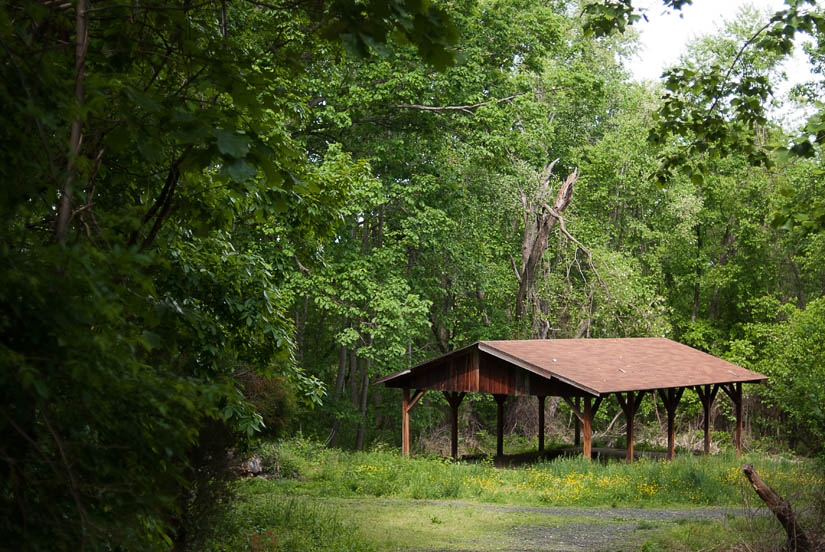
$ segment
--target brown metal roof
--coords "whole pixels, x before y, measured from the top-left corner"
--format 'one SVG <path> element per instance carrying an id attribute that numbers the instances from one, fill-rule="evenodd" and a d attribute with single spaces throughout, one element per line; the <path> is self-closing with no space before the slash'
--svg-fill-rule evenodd
<path id="1" fill-rule="evenodd" d="M 755 382 L 766 380 L 766 376 L 743 368 L 714 356 L 665 338 L 616 338 L 610 339 L 509 340 L 505 341 L 481 341 L 461 350 L 476 349 L 499 358 L 528 371 L 550 379 L 554 378 L 595 395 L 627 391 L 659 389 L 711 384 Z M 380 379 L 377 383 L 384 383 L 413 373 L 422 368 L 431 368 L 445 357 L 439 357 L 407 370 Z M 444 356 L 453 356 L 455 352 Z"/>

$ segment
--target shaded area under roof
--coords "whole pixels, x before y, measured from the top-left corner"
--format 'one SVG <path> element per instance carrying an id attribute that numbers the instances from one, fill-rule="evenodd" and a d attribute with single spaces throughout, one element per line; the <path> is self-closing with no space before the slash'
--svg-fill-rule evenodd
<path id="1" fill-rule="evenodd" d="M 767 377 L 714 356 L 665 338 L 610 338 L 606 339 L 577 339 L 481 341 L 376 381 L 391 387 L 412 387 L 445 391 L 496 392 L 483 378 L 496 377 L 503 382 L 498 392 L 506 394 L 565 394 L 573 390 L 596 396 L 612 393 L 732 383 L 754 383 L 765 381 Z M 512 367 L 519 367 L 522 375 L 513 372 Z"/>

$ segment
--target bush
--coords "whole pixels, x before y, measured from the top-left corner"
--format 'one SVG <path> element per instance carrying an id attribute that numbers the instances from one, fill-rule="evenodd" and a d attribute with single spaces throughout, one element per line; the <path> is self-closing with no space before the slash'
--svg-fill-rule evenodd
<path id="1" fill-rule="evenodd" d="M 243 388 L 244 396 L 254 407 L 263 420 L 264 426 L 261 430 L 261 435 L 274 438 L 280 436 L 287 431 L 298 410 L 298 401 L 292 385 L 282 376 L 274 375 L 267 377 L 247 373 L 238 378 Z"/>

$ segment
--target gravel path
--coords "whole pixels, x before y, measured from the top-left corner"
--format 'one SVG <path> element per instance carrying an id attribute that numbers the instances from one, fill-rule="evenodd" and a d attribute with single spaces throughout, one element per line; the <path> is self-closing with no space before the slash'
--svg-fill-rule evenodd
<path id="1" fill-rule="evenodd" d="M 578 508 L 527 507 L 521 506 L 474 504 L 446 501 L 442 503 L 496 511 L 538 513 L 557 518 L 571 518 L 569 522 L 547 525 L 526 525 L 513 527 L 502 539 L 506 541 L 506 552 L 587 552 L 632 549 L 634 542 L 644 542 L 644 531 L 665 523 L 676 523 L 682 520 L 721 520 L 733 516 L 747 515 L 740 509 L 728 508 L 673 509 L 609 508 L 610 509 Z M 461 552 L 483 552 L 477 550 Z M 442 552 L 435 550 L 428 552 Z"/>

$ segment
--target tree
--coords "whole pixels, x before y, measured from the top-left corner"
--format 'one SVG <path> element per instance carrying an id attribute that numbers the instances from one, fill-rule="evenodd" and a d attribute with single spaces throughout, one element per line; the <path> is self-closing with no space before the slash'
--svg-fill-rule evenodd
<path id="1" fill-rule="evenodd" d="M 330 51 L 359 53 L 382 45 L 390 35 L 414 44 L 421 57 L 442 67 L 451 63 L 452 25 L 441 10 L 421 2 L 223 2 L 130 4 L 79 0 L 73 3 L 23 2 L 0 6 L 0 40 L 3 50 L 1 95 L 6 122 L 0 132 L 2 177 L 0 258 L 5 268 L 0 293 L 0 399 L 0 455 L 3 459 L 0 537 L 6 546 L 19 549 L 134 549 L 184 547 L 196 541 L 198 504 L 221 504 L 212 483 L 221 479 L 227 446 L 238 445 L 261 424 L 234 380 L 238 373 L 282 374 L 308 402 L 318 402 L 324 391 L 318 380 L 302 372 L 293 361 L 292 328 L 286 309 L 290 298 L 281 292 L 294 262 L 287 246 L 312 250 L 326 236 L 360 166 L 345 155 L 311 156 L 291 134 L 310 100 L 301 93 L 306 63 Z M 261 256 L 261 244 L 281 244 Z"/>

